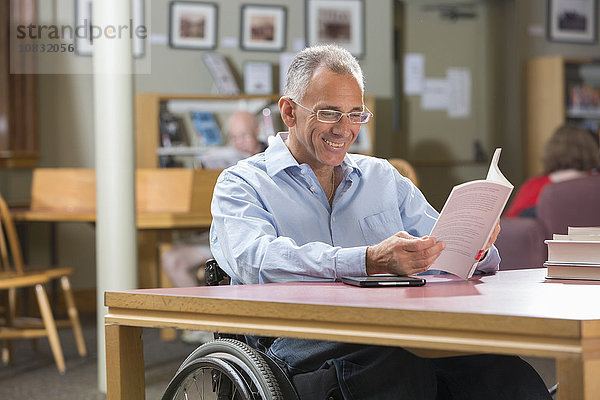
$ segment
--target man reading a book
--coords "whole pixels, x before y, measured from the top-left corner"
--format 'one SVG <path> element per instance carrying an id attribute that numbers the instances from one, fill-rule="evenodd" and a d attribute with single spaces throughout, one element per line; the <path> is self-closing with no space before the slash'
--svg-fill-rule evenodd
<path id="1" fill-rule="evenodd" d="M 266 151 L 239 163 L 223 172 L 215 188 L 212 205 L 211 249 L 220 266 L 231 278 L 234 284 L 300 281 L 334 281 L 342 276 L 387 273 L 408 275 L 426 272 L 444 248 L 444 244 L 428 236 L 438 215 L 410 180 L 401 176 L 386 160 L 346 153 L 357 136 L 361 125 L 367 123 L 373 114 L 363 104 L 364 83 L 360 65 L 349 52 L 337 46 L 315 46 L 297 53 L 288 71 L 284 95 L 278 102 L 282 118 L 289 131 L 277 135 Z M 429 359 L 419 358 L 405 349 L 288 338 L 248 337 L 249 343 L 266 352 L 290 374 L 301 393 L 310 392 L 309 398 L 320 398 L 311 391 L 320 386 L 302 378 L 316 371 L 333 372 L 338 381 L 336 388 L 344 399 L 550 399 L 545 386 L 533 368 L 517 357 L 482 355 Z M 485 248 L 486 254 L 477 265 L 478 272 L 491 273 L 497 270 L 500 258 L 493 244 L 499 230 L 498 226 Z"/>

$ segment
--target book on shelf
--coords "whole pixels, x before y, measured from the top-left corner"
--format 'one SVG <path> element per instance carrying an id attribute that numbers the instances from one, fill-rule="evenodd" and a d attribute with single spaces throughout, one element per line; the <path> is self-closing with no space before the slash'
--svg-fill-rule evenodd
<path id="1" fill-rule="evenodd" d="M 600 264 L 600 241 L 596 240 L 546 240 L 545 242 L 548 247 L 548 262 L 588 263 L 596 263 Z"/>
<path id="2" fill-rule="evenodd" d="M 196 111 L 190 111 L 192 112 L 187 112 L 182 115 L 184 120 L 189 145 L 193 147 L 210 146 L 217 146 L 223 144 L 223 138 L 221 132 L 212 112 Z"/>
<path id="3" fill-rule="evenodd" d="M 236 95 L 240 93 L 240 91 L 230 66 L 223 54 L 217 53 L 204 53 L 202 58 L 210 73 L 219 94 Z"/>
<path id="4" fill-rule="evenodd" d="M 162 147 L 174 147 L 181 146 L 185 145 L 185 140 L 182 134 L 182 128 L 179 119 L 174 115 L 169 112 L 165 111 L 161 112 L 159 117 L 160 121 L 159 127 L 160 135 L 160 140 Z"/>
<path id="5" fill-rule="evenodd" d="M 600 280 L 600 263 L 578 263 L 556 262 L 551 262 L 549 261 L 543 264 L 547 269 L 547 278 L 554 279 L 571 279 L 594 280 Z"/>
<path id="6" fill-rule="evenodd" d="M 569 110 L 575 113 L 580 112 L 586 112 L 600 113 L 600 86 L 588 84 L 583 84 L 577 83 L 577 84 L 568 84 L 568 106 Z"/>
<path id="7" fill-rule="evenodd" d="M 465 279 L 469 279 L 473 274 L 479 261 L 483 256 L 485 246 L 491 236 L 503 210 L 514 187 L 503 175 L 500 171 L 498 165 L 501 149 L 496 149 L 491 162 L 486 179 L 468 182 L 455 186 L 451 192 L 430 235 L 446 243 L 446 247 L 430 268 L 451 273 Z"/>

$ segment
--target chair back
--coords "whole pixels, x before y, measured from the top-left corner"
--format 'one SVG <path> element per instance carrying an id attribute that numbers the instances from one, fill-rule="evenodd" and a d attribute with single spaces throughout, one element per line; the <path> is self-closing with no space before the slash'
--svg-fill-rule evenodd
<path id="1" fill-rule="evenodd" d="M 600 226 L 600 176 L 590 176 L 547 185 L 542 192 L 539 199 L 537 209 L 539 218 L 543 223 L 546 230 L 547 238 L 551 238 L 551 234 L 567 234 L 568 226 Z"/>
<path id="2" fill-rule="evenodd" d="M 205 213 L 210 217 L 210 206 L 213 190 L 221 170 L 196 170 L 172 168 L 174 169 L 136 169 L 136 208 L 138 213 Z M 31 211 L 42 211 L 96 213 L 96 181 L 94 169 L 46 168 L 36 168 L 33 173 Z"/>
<path id="3" fill-rule="evenodd" d="M 495 243 L 501 258 L 500 269 L 505 270 L 542 267 L 547 258 L 547 250 L 544 241 L 546 238 L 546 231 L 541 221 L 536 218 L 501 218 L 500 222 L 501 230 Z"/>
<path id="4" fill-rule="evenodd" d="M 95 212 L 96 189 L 95 172 L 93 169 L 74 168 L 36 168 L 33 172 L 31 195 L 31 210 L 42 211 L 76 212 L 91 213 Z"/>
<path id="5" fill-rule="evenodd" d="M 23 262 L 21 249 L 13 220 L 6 202 L 0 194 L 0 272 L 15 272 L 19 274 L 23 274 Z M 12 255 L 12 263 L 10 262 Z"/>
<path id="6" fill-rule="evenodd" d="M 418 186 L 418 178 L 415 170 L 409 162 L 403 159 L 397 158 L 392 158 L 387 160 L 391 165 L 395 167 L 402 176 L 406 177 L 412 181 L 415 186 Z"/>
<path id="7" fill-rule="evenodd" d="M 137 169 L 136 174 L 136 195 L 137 213 L 157 213 L 164 212 L 177 213 L 204 212 L 210 216 L 210 205 L 215 184 L 221 172 L 220 170 L 196 170 L 176 168 L 166 169 Z"/>

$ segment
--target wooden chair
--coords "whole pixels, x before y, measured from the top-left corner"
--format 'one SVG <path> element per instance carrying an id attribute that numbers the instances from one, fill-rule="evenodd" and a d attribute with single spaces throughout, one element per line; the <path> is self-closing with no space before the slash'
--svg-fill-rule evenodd
<path id="1" fill-rule="evenodd" d="M 414 185 L 418 187 L 418 178 L 416 172 L 412 166 L 409 162 L 403 159 L 397 158 L 388 159 L 391 165 L 395 167 L 401 175 L 410 179 L 414 184 Z"/>
<path id="2" fill-rule="evenodd" d="M 4 289 L 8 290 L 8 300 L 6 324 L 0 328 L 0 339 L 7 340 L 13 338 L 33 338 L 47 335 L 59 372 L 64 372 L 65 366 L 61 348 L 56 331 L 56 325 L 62 326 L 66 325 L 72 327 L 78 351 L 82 358 L 87 353 L 77 310 L 75 306 L 68 276 L 73 275 L 73 268 L 51 268 L 32 270 L 26 270 L 23 264 L 22 254 L 15 227 L 5 200 L 0 195 L 0 249 L 2 272 L 0 278 L 0 290 Z M 35 287 L 39 306 L 42 317 L 41 321 L 28 318 L 16 318 L 16 289 L 21 287 Z M 59 280 L 64 296 L 69 319 L 55 322 L 43 284 L 53 280 Z M 9 341 L 3 352 L 3 360 L 8 362 L 12 355 Z M 10 256 L 12 256 L 12 263 L 10 263 Z"/>

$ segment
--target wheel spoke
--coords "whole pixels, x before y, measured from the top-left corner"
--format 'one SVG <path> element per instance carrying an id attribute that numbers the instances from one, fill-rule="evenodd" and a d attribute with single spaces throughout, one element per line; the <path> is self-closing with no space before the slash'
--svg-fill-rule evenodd
<path id="1" fill-rule="evenodd" d="M 199 347 L 185 360 L 165 392 L 162 400 L 188 400 L 205 399 L 205 392 L 209 399 L 230 400 L 255 400 L 268 399 L 279 400 L 283 398 L 275 377 L 271 371 L 268 364 L 259 353 L 244 343 L 229 339 L 222 339 Z M 214 396 L 205 387 L 209 379 Z M 197 381 L 202 378 L 202 382 Z"/>

